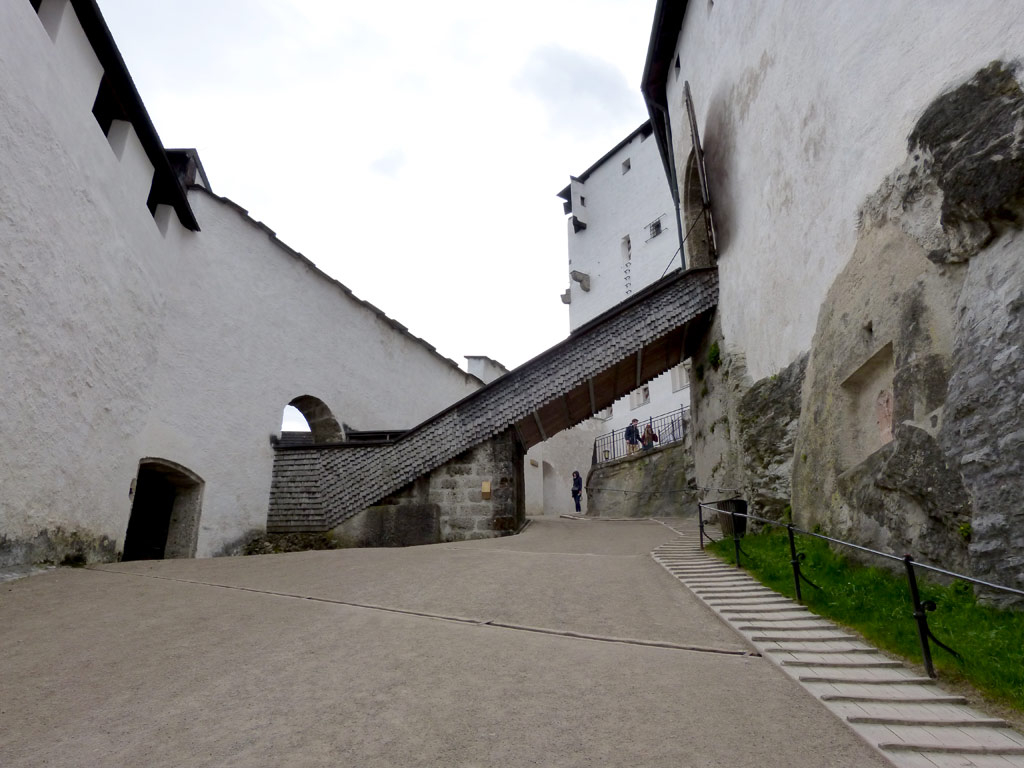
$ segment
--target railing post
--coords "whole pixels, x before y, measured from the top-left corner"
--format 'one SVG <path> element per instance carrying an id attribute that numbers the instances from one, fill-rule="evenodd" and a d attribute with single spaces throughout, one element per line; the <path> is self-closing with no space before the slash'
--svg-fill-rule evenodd
<path id="1" fill-rule="evenodd" d="M 704 536 L 705 538 L 704 529 L 704 523 L 702 511 L 703 511 L 703 505 L 698 501 L 698 518 L 699 522 L 700 542 L 700 546 L 701 550 L 704 550 Z"/>
<path id="2" fill-rule="evenodd" d="M 732 522 L 734 546 L 735 553 L 736 567 L 741 568 L 740 559 L 740 538 L 737 526 L 737 517 L 735 511 L 730 511 L 731 520 Z"/>
<path id="3" fill-rule="evenodd" d="M 793 527 L 791 523 L 786 526 L 788 535 L 791 558 L 791 563 L 793 571 L 797 602 L 802 604 L 800 562 L 796 551 Z"/>
<path id="4" fill-rule="evenodd" d="M 906 570 L 911 599 L 913 606 L 913 615 L 916 621 L 920 645 L 926 672 L 930 678 L 937 678 L 934 668 L 929 645 L 929 638 L 930 632 L 928 626 L 925 608 L 921 602 L 914 567 L 913 558 L 909 555 L 905 555 L 903 559 Z"/>

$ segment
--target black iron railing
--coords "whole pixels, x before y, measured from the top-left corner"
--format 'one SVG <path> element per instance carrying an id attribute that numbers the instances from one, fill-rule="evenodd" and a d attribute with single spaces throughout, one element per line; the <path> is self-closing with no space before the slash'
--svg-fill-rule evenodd
<path id="1" fill-rule="evenodd" d="M 902 563 L 906 574 L 913 617 L 916 622 L 924 666 L 929 677 L 936 678 L 932 659 L 930 643 L 936 644 L 958 659 L 963 659 L 957 652 L 937 639 L 928 626 L 927 613 L 937 610 L 935 602 L 930 600 L 921 600 L 915 569 L 919 568 L 990 589 L 1023 596 L 1024 591 L 988 582 L 931 565 L 915 561 L 911 555 L 900 556 L 876 550 L 849 542 L 798 528 L 792 524 L 770 519 L 736 510 L 734 502 L 741 502 L 740 506 L 746 506 L 740 498 L 715 503 L 729 508 L 723 508 L 703 503 L 698 503 L 698 520 L 700 532 L 700 545 L 703 550 L 705 540 L 714 541 L 705 531 L 704 512 L 709 511 L 718 513 L 720 521 L 724 515 L 731 524 L 736 566 L 741 568 L 741 553 L 745 554 L 739 544 L 746 521 L 751 520 L 787 530 L 797 602 L 803 603 L 801 588 L 802 581 L 819 590 L 800 570 L 805 555 L 797 551 L 796 534 L 822 539 L 831 543 L 863 552 L 885 559 Z"/>
<path id="2" fill-rule="evenodd" d="M 646 426 L 650 425 L 658 439 L 653 446 L 659 446 L 679 441 L 684 438 L 689 418 L 689 407 L 682 407 L 674 411 L 639 422 L 638 427 L 642 436 Z M 600 463 L 628 456 L 628 448 L 625 438 L 625 427 L 597 437 L 594 443 L 593 463 Z"/>

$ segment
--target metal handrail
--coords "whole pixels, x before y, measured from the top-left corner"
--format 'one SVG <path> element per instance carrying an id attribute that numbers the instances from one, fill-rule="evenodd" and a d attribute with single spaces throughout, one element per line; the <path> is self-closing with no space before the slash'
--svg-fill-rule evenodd
<path id="1" fill-rule="evenodd" d="M 927 622 L 927 613 L 936 609 L 935 601 L 920 599 L 915 569 L 920 568 L 984 587 L 1017 595 L 1024 596 L 1024 591 L 957 573 L 940 567 L 915 561 L 911 555 L 899 556 L 796 527 L 791 523 L 786 523 L 752 514 L 721 509 L 701 501 L 698 505 L 698 519 L 700 534 L 700 547 L 704 550 L 704 540 L 716 541 L 705 533 L 704 510 L 730 515 L 733 522 L 733 535 L 736 567 L 740 568 L 740 557 L 742 550 L 739 543 L 740 537 L 736 523 L 737 517 L 787 529 L 797 602 L 803 603 L 801 581 L 819 590 L 801 571 L 800 567 L 805 555 L 796 551 L 795 533 L 820 539 L 886 559 L 903 563 L 905 570 L 924 664 L 927 674 L 932 678 L 936 677 L 929 643 L 933 642 L 962 661 L 960 654 L 937 639 L 931 631 Z"/>
<path id="2" fill-rule="evenodd" d="M 638 425 L 642 432 L 645 426 L 649 425 L 658 437 L 658 445 L 663 445 L 684 440 L 688 421 L 686 415 L 690 409 L 686 405 L 675 410 L 655 417 L 649 417 L 642 423 Z M 628 455 L 628 449 L 624 437 L 626 427 L 599 436 L 594 440 L 592 464 L 596 464 L 617 459 Z"/>

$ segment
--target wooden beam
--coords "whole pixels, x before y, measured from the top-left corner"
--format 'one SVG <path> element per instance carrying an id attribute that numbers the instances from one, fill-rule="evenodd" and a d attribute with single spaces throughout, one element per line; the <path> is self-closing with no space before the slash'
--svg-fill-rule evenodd
<path id="1" fill-rule="evenodd" d="M 573 424 L 573 420 L 567 394 L 563 394 L 561 399 L 565 409 L 565 415 L 567 427 L 571 427 Z"/>
<path id="2" fill-rule="evenodd" d="M 520 444 L 524 451 L 528 450 L 528 445 L 519 427 L 518 422 L 515 422 L 513 425 L 517 438 Z"/>
<path id="3" fill-rule="evenodd" d="M 641 372 L 642 370 L 643 348 L 641 347 L 636 354 L 637 358 L 636 367 L 636 388 L 640 387 L 642 383 L 642 376 Z"/>
<path id="4" fill-rule="evenodd" d="M 547 436 L 544 429 L 542 424 L 537 410 L 534 410 L 532 413 L 537 427 L 543 441 L 547 441 Z"/>
<path id="5" fill-rule="evenodd" d="M 590 402 L 591 412 L 591 416 L 596 415 L 597 411 L 595 394 L 594 390 L 593 377 L 589 377 L 588 380 L 588 386 Z"/>

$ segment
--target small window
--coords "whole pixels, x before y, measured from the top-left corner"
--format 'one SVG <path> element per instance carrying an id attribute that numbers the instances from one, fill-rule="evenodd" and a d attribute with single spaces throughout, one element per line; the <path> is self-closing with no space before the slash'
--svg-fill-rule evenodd
<path id="1" fill-rule="evenodd" d="M 629 235 L 627 235 L 622 238 L 621 245 L 621 251 L 624 265 L 629 266 L 631 259 L 631 240 Z"/>
<path id="2" fill-rule="evenodd" d="M 658 236 L 662 233 L 663 229 L 662 227 L 661 218 L 659 218 L 648 225 L 649 232 L 652 239 Z"/>
<path id="3" fill-rule="evenodd" d="M 633 391 L 630 395 L 630 405 L 631 409 L 636 409 L 641 407 L 650 403 L 650 393 L 648 385 L 644 385 L 638 389 Z"/>
<path id="4" fill-rule="evenodd" d="M 684 362 L 671 369 L 671 377 L 672 391 L 677 392 L 682 390 L 688 388 L 688 376 Z"/>
<path id="5" fill-rule="evenodd" d="M 679 55 L 677 54 L 674 65 L 675 72 L 677 77 L 681 68 Z"/>
<path id="6" fill-rule="evenodd" d="M 622 162 L 622 174 L 626 174 L 631 168 L 631 163 L 629 158 L 628 158 Z"/>
<path id="7" fill-rule="evenodd" d="M 581 207 L 585 207 L 586 205 L 586 199 L 583 195 L 580 198 L 580 203 Z"/>

